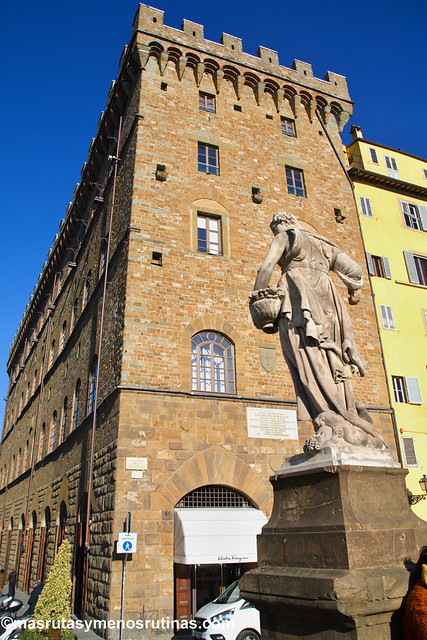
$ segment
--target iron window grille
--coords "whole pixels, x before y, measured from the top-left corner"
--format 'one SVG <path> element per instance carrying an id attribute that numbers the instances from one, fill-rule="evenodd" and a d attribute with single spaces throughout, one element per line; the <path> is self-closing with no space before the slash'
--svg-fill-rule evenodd
<path id="1" fill-rule="evenodd" d="M 246 497 L 230 488 L 219 485 L 211 485 L 198 488 L 189 493 L 180 500 L 175 508 L 253 508 Z"/>

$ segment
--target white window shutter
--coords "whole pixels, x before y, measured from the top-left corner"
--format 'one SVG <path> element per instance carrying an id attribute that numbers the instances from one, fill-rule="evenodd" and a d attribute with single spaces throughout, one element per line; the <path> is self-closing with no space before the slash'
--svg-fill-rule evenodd
<path id="1" fill-rule="evenodd" d="M 367 265 L 368 269 L 368 273 L 371 275 L 375 275 L 375 271 L 373 261 L 372 256 L 370 253 L 366 252 Z"/>
<path id="2" fill-rule="evenodd" d="M 409 215 L 410 215 L 409 204 L 408 202 L 402 201 L 401 202 L 401 207 L 404 214 Z"/>
<path id="3" fill-rule="evenodd" d="M 382 320 L 383 328 L 386 329 L 394 330 L 395 326 L 391 307 L 386 305 L 380 305 L 380 311 Z"/>
<path id="4" fill-rule="evenodd" d="M 407 394 L 409 403 L 414 404 L 422 404 L 422 400 L 419 382 L 417 377 L 410 377 L 406 376 L 405 379 Z"/>
<path id="5" fill-rule="evenodd" d="M 427 206 L 423 205 L 418 205 L 418 209 L 422 228 L 423 230 L 427 231 Z"/>
<path id="6" fill-rule="evenodd" d="M 407 268 L 410 283 L 414 283 L 419 284 L 419 279 L 414 259 L 412 252 L 404 250 L 404 256 Z"/>
<path id="7" fill-rule="evenodd" d="M 382 259 L 385 277 L 388 279 L 391 279 L 391 272 L 388 258 L 383 256 Z"/>
<path id="8" fill-rule="evenodd" d="M 406 466 L 418 466 L 418 463 L 415 448 L 414 439 L 411 437 L 402 437 L 402 441 L 405 461 Z"/>
<path id="9" fill-rule="evenodd" d="M 366 197 L 360 196 L 360 200 L 362 212 L 363 215 L 369 217 L 373 217 L 372 209 L 371 206 L 370 199 Z"/>

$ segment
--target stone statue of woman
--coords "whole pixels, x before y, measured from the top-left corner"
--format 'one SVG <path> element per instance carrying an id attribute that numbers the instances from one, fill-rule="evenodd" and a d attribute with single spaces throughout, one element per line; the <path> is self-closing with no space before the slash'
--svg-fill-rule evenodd
<path id="1" fill-rule="evenodd" d="M 368 446 L 378 448 L 387 446 L 380 434 L 376 431 L 365 407 L 354 400 L 351 380 L 353 373 L 365 374 L 361 358 L 355 345 L 352 325 L 345 306 L 328 273 L 333 270 L 351 291 L 359 290 L 363 283 L 361 267 L 333 243 L 314 233 L 301 228 L 296 217 L 287 213 L 277 213 L 270 224 L 274 236 L 267 255 L 258 273 L 250 303 L 252 317 L 256 326 L 268 333 L 279 331 L 283 354 L 291 374 L 296 393 L 299 420 L 313 420 L 316 435 L 305 442 L 304 451 L 310 455 L 327 446 Z M 270 279 L 276 263 L 281 268 L 282 274 L 277 287 L 270 287 Z"/>

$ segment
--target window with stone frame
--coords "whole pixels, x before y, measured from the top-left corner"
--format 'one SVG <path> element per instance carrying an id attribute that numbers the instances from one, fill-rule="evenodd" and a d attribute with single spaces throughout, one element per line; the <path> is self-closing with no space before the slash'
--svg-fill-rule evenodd
<path id="1" fill-rule="evenodd" d="M 83 308 L 84 306 L 85 308 L 89 301 L 91 292 L 92 280 L 92 274 L 90 270 L 89 271 L 85 280 L 84 290 L 83 303 Z"/>
<path id="2" fill-rule="evenodd" d="M 222 255 L 222 232 L 221 217 L 212 215 L 202 212 L 197 212 L 197 249 L 199 252 L 208 253 L 214 255 Z"/>
<path id="3" fill-rule="evenodd" d="M 65 346 L 67 338 L 67 323 L 65 320 L 62 327 L 61 337 L 60 350 L 62 352 Z"/>
<path id="4" fill-rule="evenodd" d="M 286 166 L 286 177 L 287 183 L 288 193 L 301 197 L 306 197 L 306 192 L 303 171 L 299 169 L 288 166 Z"/>
<path id="5" fill-rule="evenodd" d="M 191 343 L 191 360 L 192 390 L 230 394 L 235 394 L 235 375 L 234 346 L 226 337 L 218 333 L 211 331 L 204 331 L 193 336 Z"/>
<path id="6" fill-rule="evenodd" d="M 89 414 L 93 412 L 95 408 L 96 394 L 96 389 L 98 370 L 98 361 L 96 355 L 93 360 L 89 378 L 88 399 L 88 412 Z"/>
<path id="7" fill-rule="evenodd" d="M 68 399 L 66 396 L 64 399 L 62 415 L 61 428 L 60 441 L 62 442 L 65 440 L 67 433 L 68 407 Z"/>
<path id="8" fill-rule="evenodd" d="M 219 175 L 219 148 L 216 146 L 203 143 L 199 141 L 198 146 L 198 171 L 203 172 L 208 174 Z"/>
<path id="9" fill-rule="evenodd" d="M 78 317 L 78 311 L 79 303 L 78 299 L 75 299 L 73 306 L 72 312 L 71 323 L 71 330 L 73 330 L 76 324 Z"/>
<path id="10" fill-rule="evenodd" d="M 79 415 L 80 411 L 81 393 L 81 382 L 79 378 L 76 384 L 74 398 L 73 422 L 72 428 L 75 429 L 79 426 Z"/>
<path id="11" fill-rule="evenodd" d="M 216 99 L 214 95 L 205 92 L 199 91 L 199 109 L 213 113 L 217 112 L 216 111 Z"/>
<path id="12" fill-rule="evenodd" d="M 281 119 L 281 130 L 282 134 L 287 136 L 290 137 L 297 137 L 296 130 L 295 122 L 293 119 L 282 116 Z"/>
<path id="13" fill-rule="evenodd" d="M 45 423 L 43 423 L 40 431 L 38 447 L 38 461 L 42 460 L 44 451 L 44 447 L 45 437 L 46 427 Z"/>
<path id="14" fill-rule="evenodd" d="M 51 453 L 55 447 L 56 442 L 57 426 L 58 422 L 57 413 L 55 410 L 53 413 L 51 425 L 50 438 L 49 450 Z"/>

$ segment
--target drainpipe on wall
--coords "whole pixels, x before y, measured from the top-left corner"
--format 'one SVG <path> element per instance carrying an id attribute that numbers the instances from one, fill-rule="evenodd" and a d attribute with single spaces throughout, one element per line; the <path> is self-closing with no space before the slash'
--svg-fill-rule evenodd
<path id="1" fill-rule="evenodd" d="M 104 278 L 100 319 L 97 358 L 98 358 L 97 372 L 95 384 L 93 418 L 92 423 L 90 457 L 89 461 L 88 482 L 84 551 L 84 564 L 85 568 L 84 575 L 82 617 L 85 615 L 87 603 L 87 591 L 89 567 L 90 535 L 90 520 L 91 504 L 93 489 L 93 467 L 94 457 L 98 394 L 101 362 L 103 330 L 106 294 L 108 275 L 108 268 L 110 253 L 111 236 L 115 199 L 116 185 L 119 159 L 118 154 L 119 154 L 122 120 L 122 116 L 120 115 L 119 120 L 116 151 L 116 156 L 109 156 L 109 159 L 114 162 L 114 170 L 112 190 L 112 197 L 109 221 L 106 256 L 105 261 Z"/>

